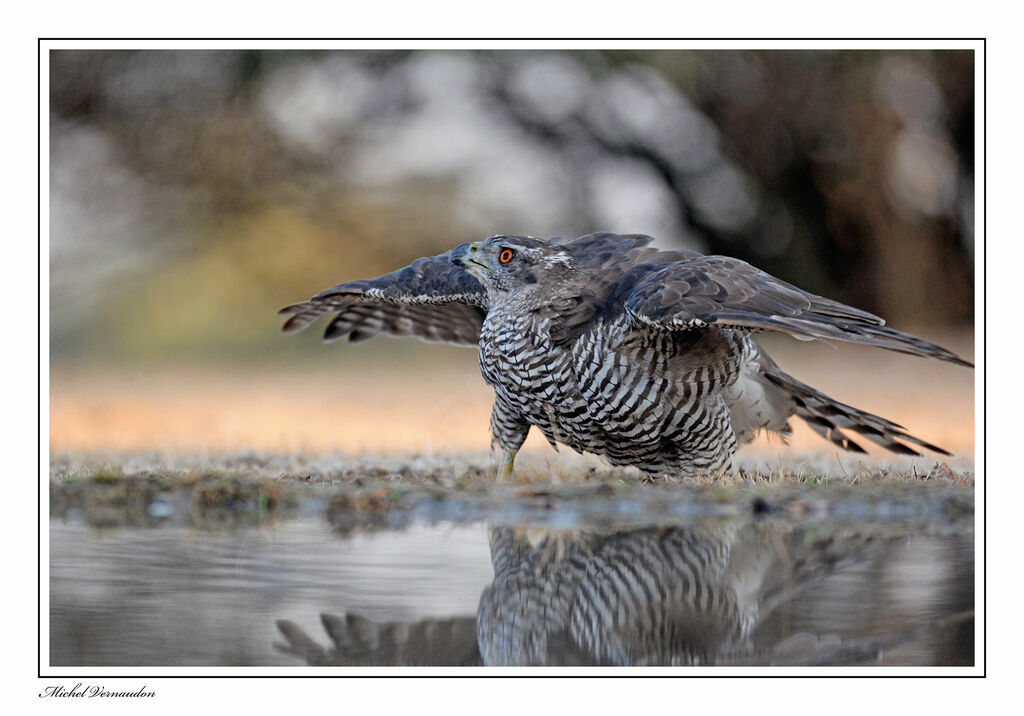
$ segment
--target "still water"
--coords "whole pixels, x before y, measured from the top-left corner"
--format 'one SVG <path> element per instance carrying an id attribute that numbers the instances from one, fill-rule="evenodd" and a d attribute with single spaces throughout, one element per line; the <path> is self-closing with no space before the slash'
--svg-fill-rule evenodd
<path id="1" fill-rule="evenodd" d="M 103 529 L 58 518 L 50 524 L 50 662 L 52 666 L 423 665 L 848 665 L 968 665 L 974 663 L 974 538 L 971 520 L 943 526 L 885 521 L 879 524 L 832 520 L 812 522 L 712 516 L 648 527 L 563 529 L 482 522 L 466 524 L 413 524 L 400 530 L 342 533 L 314 516 L 221 531 L 176 525 Z"/>

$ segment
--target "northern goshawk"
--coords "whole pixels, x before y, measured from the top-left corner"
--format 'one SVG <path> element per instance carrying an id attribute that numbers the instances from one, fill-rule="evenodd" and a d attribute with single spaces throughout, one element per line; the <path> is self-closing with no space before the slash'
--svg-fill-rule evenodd
<path id="1" fill-rule="evenodd" d="M 323 338 L 360 341 L 381 333 L 478 347 L 482 377 L 496 390 L 491 423 L 493 440 L 505 454 L 498 478 L 510 476 L 514 459 L 532 424 L 552 443 L 604 456 L 611 464 L 636 466 L 646 473 L 691 476 L 725 470 L 738 444 L 749 442 L 761 430 L 790 435 L 789 418 L 796 414 L 826 439 L 848 451 L 865 452 L 842 431 L 856 433 L 896 453 L 918 455 L 912 445 L 947 455 L 944 450 L 913 436 L 893 422 L 842 404 L 783 372 L 750 337 L 756 331 L 779 331 L 803 340 L 836 339 L 972 366 L 941 346 L 888 327 L 877 316 L 801 290 L 738 259 L 683 250 L 661 251 L 649 246 L 649 236 L 596 233 L 575 239 L 498 236 L 461 246 L 377 278 L 340 284 L 282 310 L 285 333 L 301 330 L 324 314 L 335 313 Z"/>

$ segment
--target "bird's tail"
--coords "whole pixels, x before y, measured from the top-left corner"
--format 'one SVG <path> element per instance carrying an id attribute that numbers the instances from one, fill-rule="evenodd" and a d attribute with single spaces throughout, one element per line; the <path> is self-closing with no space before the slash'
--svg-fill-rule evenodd
<path id="1" fill-rule="evenodd" d="M 855 433 L 895 453 L 915 456 L 920 454 L 912 445 L 946 456 L 951 455 L 946 450 L 911 435 L 901 426 L 888 420 L 841 403 L 775 368 L 764 373 L 766 379 L 784 391 L 791 398 L 795 414 L 801 418 L 816 432 L 827 440 L 848 451 L 862 453 L 866 452 L 861 446 L 846 435 L 843 431 Z"/>

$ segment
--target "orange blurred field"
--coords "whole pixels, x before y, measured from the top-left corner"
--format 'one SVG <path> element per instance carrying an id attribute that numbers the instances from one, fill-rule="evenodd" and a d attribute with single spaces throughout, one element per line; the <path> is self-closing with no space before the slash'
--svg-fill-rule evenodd
<path id="1" fill-rule="evenodd" d="M 492 392 L 479 375 L 474 350 L 440 352 L 441 359 L 414 366 L 361 364 L 343 369 L 314 368 L 235 370 L 209 368 L 136 370 L 79 370 L 66 366 L 51 370 L 49 447 L 53 453 L 137 452 L 141 451 L 231 453 L 247 450 L 277 453 L 344 453 L 352 455 L 427 454 L 488 450 Z M 769 343 L 770 353 L 785 370 L 835 398 L 903 424 L 913 434 L 955 452 L 961 465 L 974 465 L 974 371 L 949 364 L 847 345 L 802 344 L 785 339 Z M 794 418 L 795 433 L 789 447 L 763 437 L 740 454 L 772 456 L 834 455 L 837 451 Z M 970 359 L 974 356 L 970 335 L 933 337 Z M 535 430 L 524 448 L 538 453 L 552 450 Z M 882 458 L 887 454 L 871 445 L 870 452 Z"/>

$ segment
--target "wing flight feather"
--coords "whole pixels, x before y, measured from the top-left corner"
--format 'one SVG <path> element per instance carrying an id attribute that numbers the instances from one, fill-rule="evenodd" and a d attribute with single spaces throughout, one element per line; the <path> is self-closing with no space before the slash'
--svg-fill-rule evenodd
<path id="1" fill-rule="evenodd" d="M 348 335 L 351 342 L 358 342 L 382 333 L 394 336 L 414 336 L 427 341 L 453 343 L 459 345 L 476 346 L 487 309 L 486 294 L 481 284 L 467 272 L 449 262 L 449 252 L 435 256 L 418 259 L 408 266 L 377 278 L 342 283 L 325 290 L 310 299 L 282 309 L 278 314 L 289 318 L 282 327 L 284 333 L 293 333 L 304 329 L 324 315 L 335 314 L 325 331 L 324 340 L 329 341 Z"/>
<path id="2" fill-rule="evenodd" d="M 710 324 L 783 332 L 801 340 L 832 339 L 864 344 L 904 353 L 935 358 L 967 366 L 971 365 L 946 349 L 912 335 L 887 327 L 878 316 L 805 291 L 772 276 L 738 259 L 722 256 L 699 256 L 660 267 L 651 266 L 639 277 L 634 277 L 624 296 L 623 309 L 634 323 L 670 330 L 691 330 Z"/>

